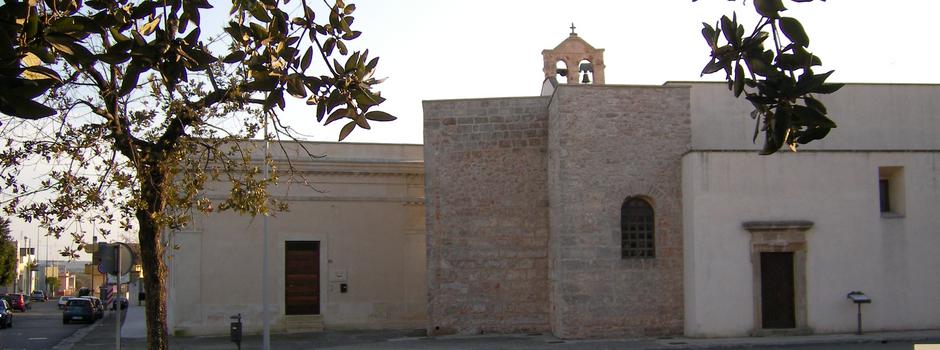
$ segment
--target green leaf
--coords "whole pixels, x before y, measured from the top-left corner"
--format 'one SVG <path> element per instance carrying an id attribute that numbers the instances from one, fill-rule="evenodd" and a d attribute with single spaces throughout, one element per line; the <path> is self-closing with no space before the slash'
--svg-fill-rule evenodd
<path id="1" fill-rule="evenodd" d="M 119 92 L 119 96 L 125 96 L 136 88 L 140 73 L 144 70 L 131 62 L 126 68 Z"/>
<path id="2" fill-rule="evenodd" d="M 62 84 L 62 79 L 56 71 L 42 66 L 34 66 L 30 67 L 26 67 L 26 71 L 35 73 L 39 79 L 47 79 L 55 81 L 58 84 Z"/>
<path id="3" fill-rule="evenodd" d="M 11 100 L 7 100 L 8 105 L 12 111 L 12 116 L 25 119 L 34 120 L 51 116 L 56 114 L 55 110 L 42 104 L 29 99 L 15 99 Z"/>
<path id="4" fill-rule="evenodd" d="M 355 121 L 351 121 L 344 126 L 340 132 L 338 141 L 343 141 L 354 129 L 356 127 L 356 123 Z"/>
<path id="5" fill-rule="evenodd" d="M 326 106 L 322 103 L 318 103 L 320 104 L 317 104 L 316 112 L 316 116 L 317 122 L 322 122 L 326 112 Z M 309 101 L 308 99 L 308 103 L 309 105 Z M 310 97 L 313 98 L 313 96 Z"/>
<path id="6" fill-rule="evenodd" d="M 824 138 L 831 130 L 830 128 L 819 127 L 817 128 L 811 128 L 804 131 L 801 134 L 797 139 L 798 144 L 806 144 L 812 141 Z"/>
<path id="7" fill-rule="evenodd" d="M 805 32 L 802 25 L 797 19 L 789 17 L 783 17 L 779 19 L 780 28 L 786 37 L 793 43 L 803 47 L 809 47 L 809 38 Z"/>
<path id="8" fill-rule="evenodd" d="M 328 125 L 333 122 L 340 119 L 346 118 L 348 115 L 348 110 L 345 108 L 341 108 L 332 112 L 328 118 L 327 116 L 326 122 L 325 120 L 324 125 Z"/>
<path id="9" fill-rule="evenodd" d="M 706 65 L 703 69 L 701 73 L 702 76 L 706 75 L 704 74 L 709 74 L 714 73 L 724 68 L 724 63 L 718 60 L 714 59 Z"/>
<path id="10" fill-rule="evenodd" d="M 772 70 L 770 66 L 760 57 L 746 57 L 745 62 L 752 73 L 760 76 L 767 77 L 772 75 Z"/>
<path id="11" fill-rule="evenodd" d="M 292 96 L 299 98 L 304 98 L 308 95 L 302 79 L 302 75 L 295 73 L 287 76 L 286 82 L 287 92 Z"/>
<path id="12" fill-rule="evenodd" d="M 112 27 L 108 29 L 114 39 L 118 42 L 123 42 L 128 41 L 131 39 L 121 33 L 117 27 Z"/>
<path id="13" fill-rule="evenodd" d="M 242 62 L 246 56 L 246 54 L 244 51 L 238 50 L 227 55 L 223 60 L 224 63 L 233 64 L 233 63 Z"/>
<path id="14" fill-rule="evenodd" d="M 356 7 L 354 4 L 348 4 L 343 10 L 343 11 L 345 15 L 349 15 L 353 13 L 355 11 Z"/>
<path id="15" fill-rule="evenodd" d="M 357 51 L 347 59 L 346 63 L 344 65 L 344 71 L 348 72 L 353 70 L 357 68 L 360 55 L 360 52 Z"/>
<path id="16" fill-rule="evenodd" d="M 363 116 L 359 116 L 354 118 L 353 118 L 357 125 L 362 128 L 367 130 L 371 128 L 366 118 L 361 117 Z"/>
<path id="17" fill-rule="evenodd" d="M 365 114 L 364 117 L 369 120 L 384 122 L 393 121 L 397 119 L 397 118 L 385 112 L 379 111 L 370 111 Z"/>
<path id="18" fill-rule="evenodd" d="M 701 32 L 703 37 L 706 41 L 709 46 L 713 49 L 717 48 L 716 31 L 710 24 L 703 22 L 703 28 Z"/>
<path id="19" fill-rule="evenodd" d="M 800 76 L 796 86 L 796 95 L 803 95 L 807 93 L 815 92 L 817 89 L 821 88 L 825 81 L 834 71 L 830 71 L 823 74 L 805 74 Z M 840 86 L 835 88 L 832 92 L 842 87 Z M 829 93 L 827 92 L 817 92 L 818 93 Z"/>
<path id="20" fill-rule="evenodd" d="M 323 45 L 322 52 L 328 56 L 332 55 L 332 52 L 335 46 L 336 42 L 336 41 L 333 37 L 329 37 L 324 41 Z"/>
<path id="21" fill-rule="evenodd" d="M 781 69 L 786 70 L 796 70 L 801 69 L 805 67 L 804 63 L 808 63 L 807 61 L 803 61 L 799 59 L 796 55 L 792 54 L 781 54 L 776 57 L 775 65 Z"/>
<path id="22" fill-rule="evenodd" d="M 753 0 L 756 10 L 761 16 L 769 18 L 779 18 L 779 13 L 777 12 L 787 10 L 783 4 L 782 0 Z"/>
<path id="23" fill-rule="evenodd" d="M 721 30 L 727 42 L 732 44 L 732 45 L 736 44 L 734 36 L 736 32 L 735 27 L 731 19 L 726 16 L 722 16 L 720 19 Z"/>
<path id="24" fill-rule="evenodd" d="M 301 72 L 306 71 L 309 67 L 311 63 L 312 57 L 312 52 L 313 48 L 311 45 L 306 51 L 302 57 L 301 62 Z"/>
<path id="25" fill-rule="evenodd" d="M 812 97 L 807 96 L 803 98 L 805 102 L 807 107 L 814 109 L 823 114 L 827 114 L 827 109 L 824 104 L 820 101 Z"/>
<path id="26" fill-rule="evenodd" d="M 344 34 L 343 34 L 342 38 L 345 40 L 353 40 L 359 37 L 362 33 L 361 31 L 351 31 Z"/>
<path id="27" fill-rule="evenodd" d="M 739 60 L 736 64 L 735 71 L 733 87 L 733 92 L 735 97 L 739 97 L 744 89 L 745 75 L 745 71 Z"/>
<path id="28" fill-rule="evenodd" d="M 144 36 L 147 36 L 154 32 L 158 27 L 162 17 L 158 16 L 157 16 L 152 20 L 150 21 L 143 26 L 142 26 L 140 30 L 140 34 Z"/>
<path id="29" fill-rule="evenodd" d="M 842 88 L 846 84 L 838 83 L 825 83 L 827 84 L 822 84 L 818 87 L 812 90 L 813 93 L 824 94 L 830 94 L 835 92 Z"/>
<path id="30" fill-rule="evenodd" d="M 828 118 L 819 111 L 813 108 L 809 108 L 805 106 L 795 105 L 792 108 L 793 113 L 805 126 L 814 127 L 835 128 L 836 126 L 835 122 Z"/>
<path id="31" fill-rule="evenodd" d="M 257 19 L 262 22 L 266 23 L 271 21 L 271 18 L 266 9 L 260 3 L 256 2 L 249 10 L 250 14 Z"/>

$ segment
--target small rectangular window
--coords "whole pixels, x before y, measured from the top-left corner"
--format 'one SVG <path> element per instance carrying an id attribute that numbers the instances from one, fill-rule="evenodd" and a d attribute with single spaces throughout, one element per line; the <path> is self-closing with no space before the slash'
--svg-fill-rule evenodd
<path id="1" fill-rule="evenodd" d="M 889 179 L 880 179 L 879 182 L 880 209 L 880 211 L 883 213 L 891 212 L 890 202 Z"/>
<path id="2" fill-rule="evenodd" d="M 879 206 L 882 217 L 887 218 L 897 218 L 904 217 L 905 213 L 905 185 L 904 168 L 900 166 L 887 166 L 885 167 L 879 167 L 878 180 L 878 194 Z"/>

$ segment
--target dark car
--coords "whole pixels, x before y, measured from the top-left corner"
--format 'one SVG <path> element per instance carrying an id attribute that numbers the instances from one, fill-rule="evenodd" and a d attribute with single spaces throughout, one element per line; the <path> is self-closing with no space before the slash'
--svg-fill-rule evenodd
<path id="1" fill-rule="evenodd" d="M 99 318 L 96 316 L 95 307 L 92 301 L 84 298 L 73 298 L 68 301 L 64 311 L 63 312 L 63 325 L 75 321 L 91 323 L 95 322 Z"/>
<path id="2" fill-rule="evenodd" d="M 78 299 L 85 299 L 91 301 L 93 308 L 94 313 L 97 319 L 100 319 L 104 317 L 104 306 L 100 299 L 100 298 L 92 296 L 83 296 Z"/>
<path id="3" fill-rule="evenodd" d="M 12 310 L 17 311 L 25 312 L 31 308 L 28 298 L 22 294 L 14 293 L 7 295 L 12 299 L 9 299 Z"/>
<path id="4" fill-rule="evenodd" d="M 13 313 L 9 304 L 6 299 L 0 298 L 0 328 L 9 328 L 13 326 Z"/>
<path id="5" fill-rule="evenodd" d="M 45 291 L 39 290 L 34 290 L 31 295 L 30 298 L 31 301 L 38 301 L 43 302 L 47 301 L 47 297 L 44 292 Z"/>
<path id="6" fill-rule="evenodd" d="M 116 310 L 118 306 L 121 309 L 126 309 L 128 305 L 128 299 L 122 296 L 118 296 L 116 297 L 115 297 L 113 302 L 111 306 L 111 310 Z"/>

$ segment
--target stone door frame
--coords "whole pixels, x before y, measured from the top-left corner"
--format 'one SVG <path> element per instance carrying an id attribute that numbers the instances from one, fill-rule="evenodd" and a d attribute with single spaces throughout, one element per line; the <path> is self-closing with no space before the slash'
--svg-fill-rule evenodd
<path id="1" fill-rule="evenodd" d="M 756 336 L 802 334 L 808 334 L 812 332 L 807 323 L 806 268 L 806 233 L 814 224 L 810 221 L 748 221 L 742 225 L 751 235 L 751 249 L 750 256 L 752 267 L 753 306 L 754 326 L 752 334 Z M 789 329 L 763 329 L 761 271 L 761 260 L 760 255 L 765 252 L 786 252 L 793 253 L 794 283 L 794 298 L 795 328 Z"/>

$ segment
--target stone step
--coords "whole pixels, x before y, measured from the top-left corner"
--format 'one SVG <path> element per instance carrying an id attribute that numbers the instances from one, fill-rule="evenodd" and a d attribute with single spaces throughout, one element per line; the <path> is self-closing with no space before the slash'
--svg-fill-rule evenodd
<path id="1" fill-rule="evenodd" d="M 315 332 L 319 332 L 324 330 L 322 316 L 320 315 L 287 315 L 285 318 L 285 332 L 290 333 Z"/>

